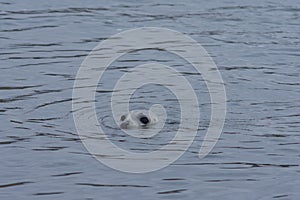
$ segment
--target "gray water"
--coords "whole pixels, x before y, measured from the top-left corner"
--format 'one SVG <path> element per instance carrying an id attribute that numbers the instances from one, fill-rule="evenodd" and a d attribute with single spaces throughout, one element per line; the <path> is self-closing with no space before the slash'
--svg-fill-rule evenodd
<path id="1" fill-rule="evenodd" d="M 0 5 L 0 66 L 1 70 L 0 99 L 0 199 L 6 200 L 13 199 L 120 199 L 299 199 L 300 171 L 300 53 L 300 11 L 299 2 L 295 0 L 279 1 L 239 1 L 235 0 L 219 1 L 195 1 L 187 0 L 175 2 L 157 1 L 78 1 L 64 0 L 43 1 L 1 0 Z M 97 115 L 112 140 L 123 148 L 139 151 L 150 151 L 170 140 L 178 126 L 180 112 L 177 102 L 168 90 L 152 85 L 138 89 L 132 100 L 132 108 L 149 108 L 154 100 L 164 105 L 168 112 L 168 122 L 158 137 L 148 141 L 135 140 L 119 132 L 110 117 L 109 106 L 110 90 L 120 74 L 129 68 L 150 61 L 160 62 L 181 70 L 196 89 L 196 93 L 201 99 L 201 120 L 198 134 L 194 142 L 181 158 L 169 166 L 161 170 L 144 174 L 130 174 L 117 171 L 105 166 L 88 153 L 77 135 L 72 114 L 72 91 L 76 73 L 85 57 L 98 43 L 111 36 L 122 31 L 144 26 L 165 27 L 184 33 L 203 45 L 218 66 L 225 84 L 227 95 L 227 113 L 225 125 L 220 139 L 210 155 L 200 160 L 197 155 L 210 118 L 209 94 L 201 77 L 193 73 L 184 61 L 169 54 L 153 50 L 132 53 L 121 58 L 113 64 L 103 80 L 104 85 L 98 86 L 96 108 Z"/>

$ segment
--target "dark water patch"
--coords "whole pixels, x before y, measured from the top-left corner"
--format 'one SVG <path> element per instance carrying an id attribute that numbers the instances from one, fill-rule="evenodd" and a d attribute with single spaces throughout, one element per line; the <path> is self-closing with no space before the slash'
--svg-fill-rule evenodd
<path id="1" fill-rule="evenodd" d="M 273 8 L 273 6 L 262 6 L 246 5 L 238 5 L 234 6 L 222 6 L 214 8 L 207 9 L 210 11 L 215 11 L 230 10 L 236 11 L 237 10 L 243 10 L 244 13 L 244 10 L 248 10 L 251 9 L 256 10 L 260 9 Z"/>
<path id="2" fill-rule="evenodd" d="M 95 38 L 89 39 L 91 38 L 87 39 L 81 39 L 78 43 L 77 41 L 73 43 L 83 44 L 90 43 L 92 42 L 93 43 L 102 41 L 108 38 L 101 37 L 97 37 L 99 38 Z"/>
<path id="3" fill-rule="evenodd" d="M 276 8 L 274 7 L 267 10 L 271 12 L 274 11 L 278 11 L 293 12 L 300 12 L 300 8 L 296 7 L 284 6 L 285 7 L 280 7 Z"/>
<path id="4" fill-rule="evenodd" d="M 65 146 L 60 146 L 58 147 L 49 147 L 37 148 L 31 149 L 34 151 L 57 151 L 62 149 L 69 148 Z"/>
<path id="5" fill-rule="evenodd" d="M 222 67 L 221 65 L 220 69 L 222 70 L 223 69 L 228 71 L 233 70 L 241 71 L 242 70 L 257 70 L 266 69 L 270 69 L 274 70 L 274 68 L 263 66 L 226 66 Z"/>
<path id="6" fill-rule="evenodd" d="M 116 90 L 105 90 L 103 89 L 99 90 L 99 89 L 95 91 L 98 93 L 111 93 L 115 91 L 118 91 Z"/>
<path id="7" fill-rule="evenodd" d="M 58 93 L 63 91 L 65 89 L 45 89 L 41 90 L 34 90 L 34 92 L 36 92 L 38 94 L 43 94 L 54 93 Z"/>
<path id="8" fill-rule="evenodd" d="M 278 104 L 283 105 L 288 105 L 293 102 L 287 101 L 281 101 L 277 100 L 275 101 L 271 101 L 267 100 L 269 101 L 257 102 L 251 102 L 250 105 L 262 105 L 271 106 L 275 105 L 273 106 L 278 106 Z"/>
<path id="9" fill-rule="evenodd" d="M 24 141 L 28 141 L 32 138 L 28 137 L 25 137 L 15 136 L 5 136 L 8 138 L 13 140 L 11 141 L 15 141 L 12 143 Z"/>
<path id="10" fill-rule="evenodd" d="M 179 4 L 165 3 L 156 3 L 149 5 L 151 6 L 155 6 L 153 7 L 158 6 L 167 6 L 172 7 L 176 5 L 177 5 Z M 180 4 L 183 5 L 185 4 Z"/>
<path id="11" fill-rule="evenodd" d="M 50 176 L 57 177 L 62 177 L 75 175 L 84 173 L 82 172 L 68 172 L 70 173 L 66 173 L 53 175 Z"/>
<path id="12" fill-rule="evenodd" d="M 165 178 L 161 180 L 168 181 L 178 181 L 187 180 L 183 178 Z"/>
<path id="13" fill-rule="evenodd" d="M 212 182 L 216 183 L 221 182 L 225 182 L 240 181 L 259 181 L 256 179 L 213 179 L 209 180 L 205 180 L 205 182 Z"/>
<path id="14" fill-rule="evenodd" d="M 247 41 L 241 41 L 226 39 L 215 37 L 216 36 L 211 36 L 211 37 L 213 40 L 221 42 L 227 44 L 241 44 L 249 46 L 257 46 L 262 45 L 279 44 L 279 42 L 275 41 L 263 42 Z M 227 19 L 228 20 L 236 21 L 240 21 L 240 19 Z M 225 19 L 221 19 L 224 21 Z M 263 54 L 259 55 L 262 56 L 262 55 Z M 253 56 L 255 55 L 250 55 Z"/>
<path id="15" fill-rule="evenodd" d="M 64 18 L 75 17 L 86 17 L 91 18 L 95 16 L 96 15 L 98 14 L 88 13 L 64 13 L 66 14 L 61 14 L 58 16 L 54 16 L 57 17 L 58 17 L 62 19 Z M 29 16 L 26 18 L 31 19 L 40 19 L 40 15 L 37 15 L 33 16 Z M 79 24 L 84 22 L 77 22 Z M 48 18 L 44 16 L 43 16 L 43 18 Z"/>
<path id="16" fill-rule="evenodd" d="M 0 141 L 0 145 L 12 144 L 18 141 Z"/>
<path id="17" fill-rule="evenodd" d="M 31 85 L 29 86 L 0 86 L 0 90 L 18 90 L 31 88 L 40 87 L 44 85 Z"/>
<path id="18" fill-rule="evenodd" d="M 267 154 L 269 156 L 279 156 L 280 157 L 281 156 L 285 156 L 283 154 L 271 153 Z"/>
<path id="19" fill-rule="evenodd" d="M 127 184 L 129 185 L 125 184 L 102 184 L 86 183 L 76 183 L 76 185 L 90 186 L 95 187 L 124 187 L 139 188 L 144 188 L 149 187 L 151 186 L 143 185 L 137 185 Z"/>
<path id="20" fill-rule="evenodd" d="M 50 138 L 55 137 L 63 137 L 59 134 L 51 133 L 41 132 L 37 132 L 36 131 L 35 136 L 41 136 L 52 137 Z"/>
<path id="21" fill-rule="evenodd" d="M 15 126 L 17 127 L 13 127 L 17 129 L 30 130 L 32 128 L 25 127 Z"/>
<path id="22" fill-rule="evenodd" d="M 61 119 L 61 117 L 52 117 L 48 118 L 33 118 L 26 120 L 26 122 L 35 123 L 44 123 L 46 121 L 51 121 Z"/>
<path id="23" fill-rule="evenodd" d="M 62 56 L 64 55 L 58 56 L 35 56 L 31 57 L 33 56 L 26 57 L 20 56 L 15 56 L 9 57 L 6 59 L 13 60 L 33 60 L 31 59 L 35 60 L 35 59 L 37 60 L 42 59 L 40 60 L 45 59 L 52 59 L 69 58 L 76 58 L 85 57 L 88 55 L 86 54 L 78 54 L 74 55 L 70 55 L 66 56 L 68 55 Z"/>
<path id="24" fill-rule="evenodd" d="M 70 63 L 70 61 L 52 61 L 51 62 L 47 62 L 31 63 L 18 65 L 14 66 L 17 68 L 22 67 L 34 66 L 36 66 L 40 67 L 38 66 L 48 65 L 59 64 Z M 9 69 L 7 68 L 2 68 L 5 69 Z M 11 68 L 10 66 L 9 68 Z"/>
<path id="25" fill-rule="evenodd" d="M 290 195 L 281 194 L 283 195 L 279 195 L 273 196 L 274 199 L 285 198 L 289 196 Z"/>
<path id="26" fill-rule="evenodd" d="M 284 146 L 285 145 L 299 145 L 300 143 L 300 142 L 291 142 L 287 143 L 279 143 L 278 145 Z"/>
<path id="27" fill-rule="evenodd" d="M 296 118 L 300 117 L 300 114 L 290 114 L 288 115 L 282 115 L 274 117 L 270 117 L 264 118 L 262 119 L 273 119 L 288 118 L 292 118 L 296 117 Z"/>
<path id="28" fill-rule="evenodd" d="M 46 73 L 43 75 L 58 77 L 62 77 L 67 79 L 68 80 L 74 80 L 74 78 L 75 80 L 74 75 L 66 74 L 52 73 Z"/>
<path id="29" fill-rule="evenodd" d="M 258 143 L 263 141 L 253 140 L 248 140 L 246 141 L 238 141 L 241 143 Z"/>
<path id="30" fill-rule="evenodd" d="M 54 91 L 52 90 L 51 89 L 49 90 L 35 90 L 32 92 L 28 94 L 20 95 L 13 97 L 2 99 L 0 99 L 0 103 L 7 103 L 12 102 L 25 100 L 30 99 L 34 99 L 38 98 L 37 96 L 41 94 L 49 93 L 49 91 L 53 92 L 55 91 L 55 92 L 60 91 L 60 90 L 54 90 Z"/>
<path id="31" fill-rule="evenodd" d="M 42 192 L 32 194 L 35 196 L 44 196 L 53 195 L 62 194 L 65 192 L 59 191 L 55 192 Z"/>
<path id="32" fill-rule="evenodd" d="M 15 120 L 10 120 L 10 122 L 18 124 L 23 124 L 23 122 Z"/>
<path id="33" fill-rule="evenodd" d="M 175 194 L 180 193 L 188 190 L 186 189 L 178 189 L 174 190 L 170 190 L 159 192 L 156 193 L 158 194 Z"/>
<path id="34" fill-rule="evenodd" d="M 295 86 L 299 86 L 300 84 L 299 82 L 283 82 L 271 81 L 277 84 L 282 85 Z"/>
<path id="35" fill-rule="evenodd" d="M 23 185 L 31 183 L 32 183 L 34 182 L 26 181 L 22 181 L 24 182 L 19 182 L 6 184 L 0 185 L 0 188 L 5 188 L 17 186 Z"/>
<path id="36" fill-rule="evenodd" d="M 124 9 L 131 8 L 138 8 L 143 6 L 144 5 L 132 4 L 124 4 L 120 3 L 120 4 L 110 6 L 113 8 L 126 8 Z"/>
<path id="37" fill-rule="evenodd" d="M 45 25 L 41 26 L 36 26 L 28 27 L 20 28 L 8 29 L 0 30 L 0 32 L 17 32 L 26 31 L 38 29 L 41 30 L 39 29 L 51 28 L 55 28 L 59 26 L 56 25 Z"/>
<path id="38" fill-rule="evenodd" d="M 55 9 L 51 9 L 33 10 L 26 10 L 10 11 L 6 11 L 7 14 L 11 14 L 28 15 L 40 14 L 61 13 L 89 13 L 93 11 L 106 11 L 110 9 L 103 7 L 88 7 L 82 8 L 84 7 L 71 7 L 69 8 Z"/>
<path id="39" fill-rule="evenodd" d="M 75 133 L 68 131 L 58 130 L 54 130 L 61 133 L 63 133 L 74 136 L 78 136 L 77 133 Z"/>
<path id="40" fill-rule="evenodd" d="M 255 150 L 264 149 L 266 148 L 262 147 L 249 147 L 235 146 L 225 146 L 221 148 L 223 148 L 227 149 L 225 148 L 239 149 L 247 149 L 252 150 L 250 149 L 254 150 L 257 149 Z"/>
<path id="41" fill-rule="evenodd" d="M 62 103 L 70 101 L 72 101 L 72 98 L 67 98 L 69 99 L 66 99 L 54 101 L 47 103 L 42 104 L 35 107 L 34 109 L 36 109 L 44 107 L 55 104 Z"/>
<path id="42" fill-rule="evenodd" d="M 58 46 L 62 46 L 62 44 L 60 43 L 20 43 L 12 45 L 12 47 L 19 47 L 17 48 L 24 47 L 47 47 Z"/>
<path id="43" fill-rule="evenodd" d="M 0 2 L 0 4 L 6 5 L 10 5 L 14 3 L 8 2 Z"/>
<path id="44" fill-rule="evenodd" d="M 35 136 L 42 137 L 55 138 L 59 138 L 63 141 L 68 141 L 77 142 L 79 141 L 80 143 L 81 139 L 77 137 L 79 136 L 76 134 L 66 132 L 58 131 L 60 130 L 55 130 L 55 132 L 68 133 L 66 134 L 74 136 L 74 138 L 67 137 L 67 136 L 65 133 L 64 135 L 55 133 L 43 132 L 35 132 Z M 44 125 L 42 126 L 53 128 L 54 126 L 55 125 L 50 126 Z M 64 148 L 68 148 L 67 146 Z"/>
<path id="45" fill-rule="evenodd" d="M 300 165 L 298 164 L 278 164 L 264 163 L 260 163 L 242 162 L 230 162 L 226 163 L 190 163 L 174 164 L 175 165 L 208 165 L 219 165 L 223 166 L 230 165 L 241 165 L 245 167 L 251 168 L 262 167 L 275 167 L 284 168 L 293 167 L 297 167 Z M 225 168 L 228 169 L 230 168 Z"/>

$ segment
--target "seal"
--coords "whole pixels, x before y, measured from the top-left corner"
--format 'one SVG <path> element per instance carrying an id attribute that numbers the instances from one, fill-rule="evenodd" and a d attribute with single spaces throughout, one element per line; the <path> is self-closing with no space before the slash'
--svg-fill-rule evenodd
<path id="1" fill-rule="evenodd" d="M 146 128 L 151 126 L 157 123 L 158 121 L 158 117 L 152 112 L 148 110 L 133 110 L 126 114 L 122 115 L 120 118 L 121 124 L 120 122 L 120 127 L 121 129 L 140 128 Z"/>

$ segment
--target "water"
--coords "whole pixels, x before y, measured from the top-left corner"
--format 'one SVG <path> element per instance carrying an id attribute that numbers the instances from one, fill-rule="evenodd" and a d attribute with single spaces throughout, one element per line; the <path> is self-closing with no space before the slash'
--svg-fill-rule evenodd
<path id="1" fill-rule="evenodd" d="M 0 199 L 7 199 L 185 199 L 299 199 L 300 157 L 300 108 L 300 64 L 299 60 L 300 26 L 300 8 L 296 0 L 282 1 L 209 1 L 202 3 L 188 0 L 170 3 L 162 1 L 115 1 L 111 2 L 101 1 L 10 1 L 0 1 L 0 58 L 1 62 L 0 109 L 0 145 L 1 153 L 0 176 Z M 90 155 L 84 147 L 76 132 L 71 111 L 72 90 L 75 76 L 84 58 L 98 43 L 108 37 L 121 31 L 143 26 L 153 26 L 170 28 L 186 34 L 202 44 L 213 58 L 219 68 L 226 86 L 228 108 L 225 126 L 219 141 L 211 154 L 202 160 L 198 160 L 198 152 L 210 118 L 209 95 L 201 78 L 187 70 L 185 76 L 196 89 L 197 94 L 201 99 L 201 124 L 196 140 L 181 158 L 166 168 L 155 172 L 144 174 L 128 174 L 113 170 L 100 163 Z M 141 88 L 135 95 L 132 101 L 135 108 L 149 107 L 154 99 L 166 106 L 169 118 L 165 131 L 152 140 L 132 140 L 119 132 L 114 135 L 115 125 L 110 118 L 108 106 L 109 91 L 116 80 L 113 75 L 127 70 L 126 68 L 150 61 L 158 61 L 182 70 L 188 68 L 187 63 L 170 55 L 155 51 L 149 51 L 129 54 L 115 62 L 103 82 L 107 84 L 97 90 L 96 112 L 104 127 L 116 144 L 134 151 L 150 151 L 168 141 L 178 126 L 179 109 L 170 91 L 153 86 Z"/>

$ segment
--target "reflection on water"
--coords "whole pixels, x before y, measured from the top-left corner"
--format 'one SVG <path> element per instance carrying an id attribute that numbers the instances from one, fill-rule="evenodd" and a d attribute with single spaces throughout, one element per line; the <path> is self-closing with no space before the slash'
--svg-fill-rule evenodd
<path id="1" fill-rule="evenodd" d="M 283 3 L 276 1 L 263 2 L 259 1 L 206 2 L 202 4 L 188 0 L 180 3 L 117 1 L 112 2 L 72 1 L 31 1 L 30 5 L 24 1 L 0 1 L 0 66 L 1 70 L 0 101 L 0 146 L 1 152 L 0 177 L 0 199 L 38 199 L 42 198 L 83 199 L 185 199 L 232 199 L 233 195 L 237 199 L 298 199 L 300 195 L 298 189 L 300 172 L 299 163 L 300 136 L 299 43 L 299 7 L 296 1 L 290 0 Z M 71 111 L 72 91 L 75 76 L 82 61 L 94 46 L 106 38 L 121 31 L 142 26 L 156 26 L 169 28 L 185 33 L 202 44 L 210 54 L 220 69 L 227 90 L 228 110 L 224 131 L 217 145 L 209 156 L 202 160 L 198 160 L 198 151 L 210 120 L 210 101 L 208 92 L 204 82 L 188 65 L 185 61 L 173 55 L 156 50 L 132 52 L 112 64 L 97 88 L 96 101 L 96 112 L 102 126 L 116 145 L 129 150 L 139 152 L 150 151 L 168 142 L 174 135 L 179 123 L 180 109 L 177 101 L 170 91 L 155 85 L 148 85 L 139 89 L 132 98 L 132 108 L 139 109 L 149 108 L 154 101 L 165 106 L 168 118 L 163 131 L 151 139 L 132 138 L 119 131 L 111 117 L 108 100 L 117 77 L 132 67 L 149 62 L 159 62 L 181 71 L 194 87 L 200 100 L 201 118 L 198 134 L 193 144 L 180 159 L 165 169 L 152 173 L 136 175 L 122 173 L 106 167 L 93 158 L 86 150 L 79 139 L 75 129 Z"/>

